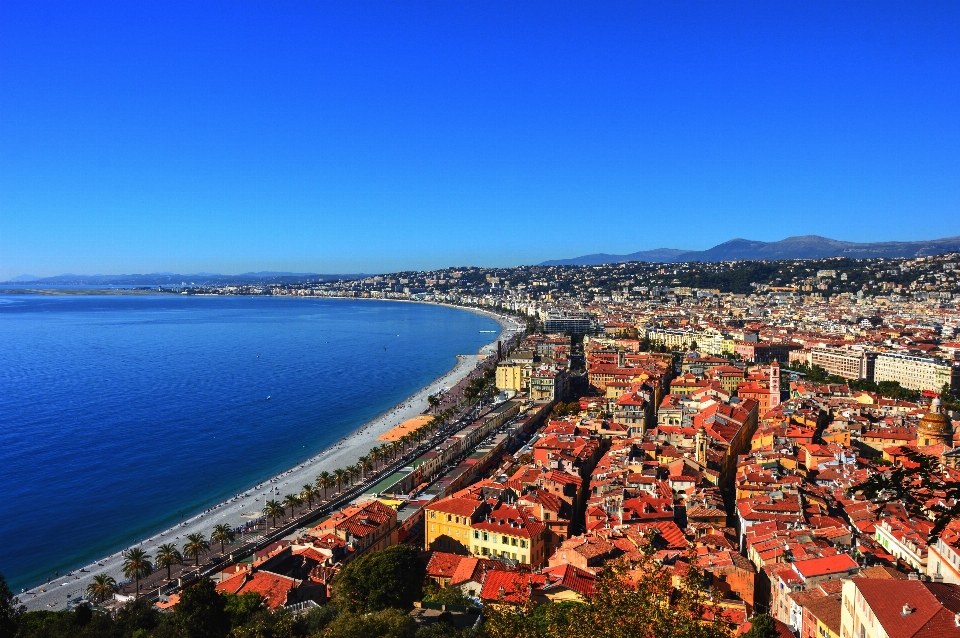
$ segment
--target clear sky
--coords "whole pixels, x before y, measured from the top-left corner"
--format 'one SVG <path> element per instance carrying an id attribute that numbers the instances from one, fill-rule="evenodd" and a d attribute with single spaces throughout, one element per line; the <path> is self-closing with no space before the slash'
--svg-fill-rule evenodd
<path id="1" fill-rule="evenodd" d="M 251 271 L 374 272 L 455 265 L 514 265 L 595 252 L 627 252 L 658 247 L 704 249 L 733 237 L 769 240 L 810 233 L 857 241 L 926 239 L 960 234 L 960 2 L 578 2 L 316 2 L 310 1 L 62 2 L 0 1 L 0 280 L 22 274 Z"/>

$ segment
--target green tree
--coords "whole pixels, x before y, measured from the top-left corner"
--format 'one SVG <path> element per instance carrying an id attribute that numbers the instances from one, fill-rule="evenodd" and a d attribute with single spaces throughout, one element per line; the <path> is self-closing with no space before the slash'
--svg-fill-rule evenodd
<path id="1" fill-rule="evenodd" d="M 174 544 L 168 543 L 157 547 L 156 564 L 161 567 L 166 567 L 167 571 L 167 580 L 171 580 L 171 566 L 175 564 L 179 564 L 183 562 L 183 557 L 181 553 Z"/>
<path id="2" fill-rule="evenodd" d="M 0 636 L 13 636 L 16 632 L 19 620 L 25 609 L 19 602 L 18 598 L 14 596 L 2 574 L 0 574 Z"/>
<path id="3" fill-rule="evenodd" d="M 343 484 L 347 482 L 348 478 L 348 471 L 342 468 L 338 468 L 333 471 L 333 476 L 337 489 L 337 494 L 341 491 Z"/>
<path id="4" fill-rule="evenodd" d="M 246 623 L 253 614 L 265 608 L 265 601 L 259 593 L 255 592 L 246 592 L 239 595 L 231 593 L 220 594 L 225 598 L 225 610 L 230 620 L 231 627 L 238 627 Z"/>
<path id="5" fill-rule="evenodd" d="M 448 604 L 467 606 L 471 606 L 475 603 L 467 596 L 463 592 L 459 587 L 438 587 L 434 584 L 423 597 L 423 601 L 444 604 Z"/>
<path id="6" fill-rule="evenodd" d="M 230 629 L 230 619 L 226 610 L 227 599 L 218 593 L 212 581 L 204 577 L 196 584 L 183 590 L 179 603 L 174 609 L 172 621 L 180 636 L 184 638 L 225 638 Z"/>
<path id="7" fill-rule="evenodd" d="M 414 638 L 416 631 L 416 622 L 406 613 L 398 609 L 386 609 L 371 613 L 342 613 L 328 625 L 321 635 L 324 638 Z"/>
<path id="8" fill-rule="evenodd" d="M 142 548 L 134 547 L 123 554 L 123 573 L 126 578 L 134 578 L 136 582 L 136 591 L 135 596 L 139 596 L 139 580 L 148 575 L 153 571 L 153 566 L 150 561 L 150 557 Z"/>
<path id="9" fill-rule="evenodd" d="M 355 560 L 342 570 L 333 583 L 335 604 L 343 611 L 354 612 L 374 612 L 389 608 L 410 609 L 414 601 L 420 599 L 426 569 L 415 550 L 405 545 L 396 545 L 383 550 L 366 554 Z"/>
<path id="10" fill-rule="evenodd" d="M 744 634 L 744 638 L 775 638 L 779 635 L 773 618 L 766 614 L 759 614 L 750 621 L 751 625 L 750 629 Z"/>
<path id="11" fill-rule="evenodd" d="M 429 395 L 427 399 L 429 405 L 434 411 L 440 403 L 441 402 L 439 398 L 435 395 Z"/>
<path id="12" fill-rule="evenodd" d="M 215 526 L 211 534 L 211 541 L 221 543 L 221 555 L 225 553 L 225 544 L 233 541 L 235 535 L 229 525 L 220 523 Z"/>
<path id="13" fill-rule="evenodd" d="M 960 410 L 960 402 L 958 402 L 957 397 L 953 392 L 949 384 L 944 384 L 940 390 L 939 397 L 944 411 L 951 410 Z"/>
<path id="14" fill-rule="evenodd" d="M 273 523 L 273 527 L 276 527 L 276 519 L 284 516 L 285 510 L 282 503 L 274 499 L 271 499 L 265 503 L 262 513 L 266 516 L 272 517 Z"/>
<path id="15" fill-rule="evenodd" d="M 316 489 L 313 485 L 309 484 L 304 484 L 302 488 L 300 495 L 301 498 L 307 501 L 308 509 L 312 509 L 313 500 L 317 497 Z"/>
<path id="16" fill-rule="evenodd" d="M 317 488 L 323 490 L 323 498 L 327 499 L 327 491 L 333 484 L 333 476 L 328 472 L 323 470 L 316 478 L 315 484 Z"/>
<path id="17" fill-rule="evenodd" d="M 114 578 L 105 573 L 100 573 L 93 576 L 91 581 L 86 588 L 86 592 L 94 602 L 101 603 L 118 591 L 118 586 Z"/>
<path id="18" fill-rule="evenodd" d="M 183 553 L 187 556 L 191 556 L 195 559 L 197 568 L 199 565 L 199 556 L 209 549 L 210 545 L 202 533 L 193 533 L 186 536 L 187 541 L 183 547 Z"/>
<path id="19" fill-rule="evenodd" d="M 283 502 L 286 507 L 289 507 L 291 514 L 292 518 L 295 514 L 295 510 L 302 504 L 302 501 L 298 495 L 294 494 L 286 494 L 284 497 Z"/>
<path id="20" fill-rule="evenodd" d="M 160 614 L 147 599 L 138 599 L 125 605 L 118 611 L 114 624 L 115 630 L 112 634 L 122 636 L 146 636 L 160 624 Z"/>

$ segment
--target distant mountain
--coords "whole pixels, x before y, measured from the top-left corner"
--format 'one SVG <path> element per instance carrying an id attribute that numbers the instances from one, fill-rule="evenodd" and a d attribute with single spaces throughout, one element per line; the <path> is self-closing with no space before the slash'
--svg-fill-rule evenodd
<path id="1" fill-rule="evenodd" d="M 230 275 L 211 273 L 199 273 L 189 274 L 163 273 L 107 275 L 98 274 L 90 275 L 66 274 L 50 277 L 40 278 L 24 275 L 17 277 L 6 283 L 25 283 L 41 285 L 107 285 L 130 286 L 178 286 L 184 283 L 191 285 L 231 285 L 293 283 L 308 281 L 328 281 L 360 279 L 369 276 L 364 274 L 326 274 L 262 271 Z"/>
<path id="2" fill-rule="evenodd" d="M 960 236 L 925 241 L 860 243 L 841 241 L 814 235 L 790 237 L 776 242 L 766 242 L 736 238 L 702 251 L 696 251 L 662 248 L 623 255 L 595 254 L 568 259 L 546 261 L 539 265 L 593 265 L 634 261 L 661 262 L 710 262 L 744 260 L 812 259 L 834 257 L 871 258 L 918 257 L 960 251 Z"/>

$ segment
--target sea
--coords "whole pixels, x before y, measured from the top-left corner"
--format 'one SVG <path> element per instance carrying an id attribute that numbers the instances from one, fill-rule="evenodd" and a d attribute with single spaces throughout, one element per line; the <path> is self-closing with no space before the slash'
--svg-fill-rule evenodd
<path id="1" fill-rule="evenodd" d="M 434 305 L 346 299 L 103 294 L 0 294 L 0 568 L 14 593 L 119 550 L 312 457 L 452 369 L 458 354 L 475 354 L 501 330 L 493 319 L 467 311 Z"/>

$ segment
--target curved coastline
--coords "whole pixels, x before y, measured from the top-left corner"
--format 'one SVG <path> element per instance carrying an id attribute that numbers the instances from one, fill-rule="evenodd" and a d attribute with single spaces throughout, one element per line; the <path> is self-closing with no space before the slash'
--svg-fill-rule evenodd
<path id="1" fill-rule="evenodd" d="M 43 584 L 38 584 L 17 595 L 28 610 L 56 610 L 66 608 L 68 601 L 82 594 L 95 573 L 108 573 L 119 582 L 123 580 L 122 567 L 122 552 L 138 546 L 154 556 L 158 545 L 171 542 L 180 545 L 187 534 L 200 532 L 208 536 L 214 525 L 225 523 L 232 527 L 241 526 L 260 514 L 264 501 L 290 493 L 298 493 L 303 484 L 312 483 L 319 472 L 353 464 L 379 442 L 377 437 L 399 424 L 428 410 L 427 397 L 441 387 L 452 387 L 477 367 L 479 356 L 495 354 L 497 341 L 510 337 L 523 329 L 513 318 L 480 308 L 403 300 L 390 300 L 444 306 L 481 314 L 497 321 L 501 329 L 498 335 L 474 354 L 460 354 L 454 367 L 413 394 L 402 402 L 371 420 L 314 456 L 285 471 L 250 486 L 239 494 L 211 506 L 172 527 L 157 532 L 125 549 L 82 566 L 75 567 L 65 575 Z"/>

